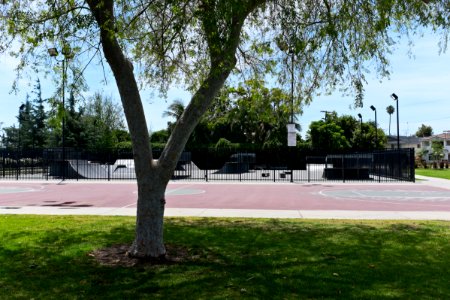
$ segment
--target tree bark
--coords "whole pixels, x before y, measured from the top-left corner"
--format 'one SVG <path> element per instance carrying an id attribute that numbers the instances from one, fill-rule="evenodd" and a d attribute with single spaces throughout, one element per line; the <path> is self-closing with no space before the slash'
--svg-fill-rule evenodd
<path id="1" fill-rule="evenodd" d="M 163 241 L 163 221 L 165 201 L 164 194 L 168 181 L 160 178 L 159 168 L 153 160 L 147 125 L 138 86 L 133 71 L 133 65 L 124 54 L 115 36 L 114 30 L 114 13 L 113 9 L 114 1 L 110 0 L 99 1 L 89 0 L 87 2 L 100 28 L 100 37 L 103 50 L 106 59 L 111 68 L 118 87 L 132 141 L 138 190 L 136 229 L 136 237 L 129 251 L 130 255 L 137 257 L 159 257 L 164 256 L 166 252 Z"/>

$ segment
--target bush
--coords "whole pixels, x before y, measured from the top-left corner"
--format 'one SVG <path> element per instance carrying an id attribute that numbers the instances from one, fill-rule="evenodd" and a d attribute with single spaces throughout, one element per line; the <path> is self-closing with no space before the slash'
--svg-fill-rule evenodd
<path id="1" fill-rule="evenodd" d="M 131 152 L 132 148 L 132 144 L 131 141 L 122 141 L 124 142 L 120 142 L 116 144 L 116 148 L 122 150 L 130 150 Z"/>
<path id="2" fill-rule="evenodd" d="M 216 151 L 218 149 L 231 149 L 233 147 L 233 143 L 232 143 L 228 140 L 224 138 L 220 138 L 216 144 L 215 147 Z"/>

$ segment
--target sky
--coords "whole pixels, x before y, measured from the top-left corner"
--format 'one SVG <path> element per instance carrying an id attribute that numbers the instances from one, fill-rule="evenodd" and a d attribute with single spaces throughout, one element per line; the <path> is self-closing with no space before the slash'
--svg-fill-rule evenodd
<path id="1" fill-rule="evenodd" d="M 386 107 L 390 105 L 397 106 L 390 96 L 393 92 L 399 97 L 399 121 L 400 135 L 413 135 L 422 124 L 432 127 L 435 135 L 450 129 L 450 52 L 439 54 L 438 38 L 433 36 L 414 37 L 414 45 L 411 49 L 412 57 L 405 41 L 397 45 L 395 52 L 390 56 L 391 68 L 391 76 L 381 82 L 373 73 L 366 76 L 368 83 L 365 87 L 364 107 L 353 109 L 353 98 L 349 96 L 344 97 L 338 92 L 328 96 L 322 96 L 315 98 L 311 104 L 303 108 L 303 115 L 299 116 L 299 121 L 302 127 L 301 134 L 304 138 L 310 122 L 319 120 L 324 117 L 323 111 L 335 111 L 340 115 L 352 115 L 356 117 L 360 113 L 364 121 L 375 121 L 375 114 L 370 108 L 371 104 L 376 108 L 378 125 L 387 135 L 389 130 L 389 116 L 386 111 Z M 14 68 L 16 64 L 15 60 L 6 56 L 0 56 L 0 129 L 18 124 L 16 117 L 20 106 L 26 99 L 26 93 L 30 94 L 38 76 L 33 77 L 19 81 L 19 94 L 10 93 L 13 81 L 15 77 Z M 174 99 L 181 99 L 186 105 L 190 99 L 190 94 L 179 88 L 173 88 L 169 91 L 167 99 L 161 99 L 148 91 L 141 92 L 149 130 L 154 131 L 166 128 L 169 118 L 163 118 L 162 114 Z M 107 85 L 101 82 L 103 78 L 102 70 L 94 65 L 87 69 L 86 77 L 90 86 L 89 95 L 99 91 L 119 102 L 118 92 L 114 81 L 110 78 Z M 53 94 L 56 88 L 55 83 L 49 78 L 39 75 L 41 82 L 43 98 L 48 98 Z M 392 115 L 391 134 L 396 136 L 397 126 L 396 112 Z"/>

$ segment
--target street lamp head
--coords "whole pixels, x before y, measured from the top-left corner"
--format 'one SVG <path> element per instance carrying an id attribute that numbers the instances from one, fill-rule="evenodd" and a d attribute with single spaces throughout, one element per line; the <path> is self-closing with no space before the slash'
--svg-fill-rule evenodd
<path id="1" fill-rule="evenodd" d="M 361 120 L 362 119 L 362 115 L 359 113 L 358 112 L 358 116 Z"/>
<path id="2" fill-rule="evenodd" d="M 49 48 L 48 50 L 48 54 L 52 57 L 54 57 L 58 56 L 58 50 L 55 48 Z"/>
<path id="3" fill-rule="evenodd" d="M 370 107 L 372 111 L 376 111 L 376 109 L 372 104 Z"/>
<path id="4" fill-rule="evenodd" d="M 398 96 L 394 93 L 393 94 L 392 92 L 391 97 L 394 101 L 397 101 L 398 100 Z"/>
<path id="5" fill-rule="evenodd" d="M 70 59 L 73 58 L 74 55 L 71 48 L 68 44 L 65 44 L 62 49 L 62 53 L 66 59 Z"/>
<path id="6" fill-rule="evenodd" d="M 74 57 L 74 54 L 71 49 L 70 46 L 66 45 L 62 48 L 62 54 L 63 54 L 65 59 L 70 59 Z M 58 48 L 50 48 L 47 50 L 50 57 L 56 57 L 60 54 L 59 53 L 57 49 Z"/>

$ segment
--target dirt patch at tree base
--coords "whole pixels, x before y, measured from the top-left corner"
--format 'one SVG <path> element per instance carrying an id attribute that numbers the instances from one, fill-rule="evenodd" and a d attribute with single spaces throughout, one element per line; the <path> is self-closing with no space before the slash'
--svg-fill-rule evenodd
<path id="1" fill-rule="evenodd" d="M 146 259 L 131 257 L 128 252 L 130 245 L 126 244 L 118 244 L 120 245 L 115 245 L 105 248 L 96 250 L 89 253 L 88 255 L 94 258 L 96 262 L 101 265 L 115 267 L 130 267 L 160 265 L 168 265 L 175 264 L 195 259 L 195 256 L 190 255 L 188 250 L 186 247 L 168 244 L 165 245 L 166 249 L 166 256 L 159 258 L 150 258 Z"/>

